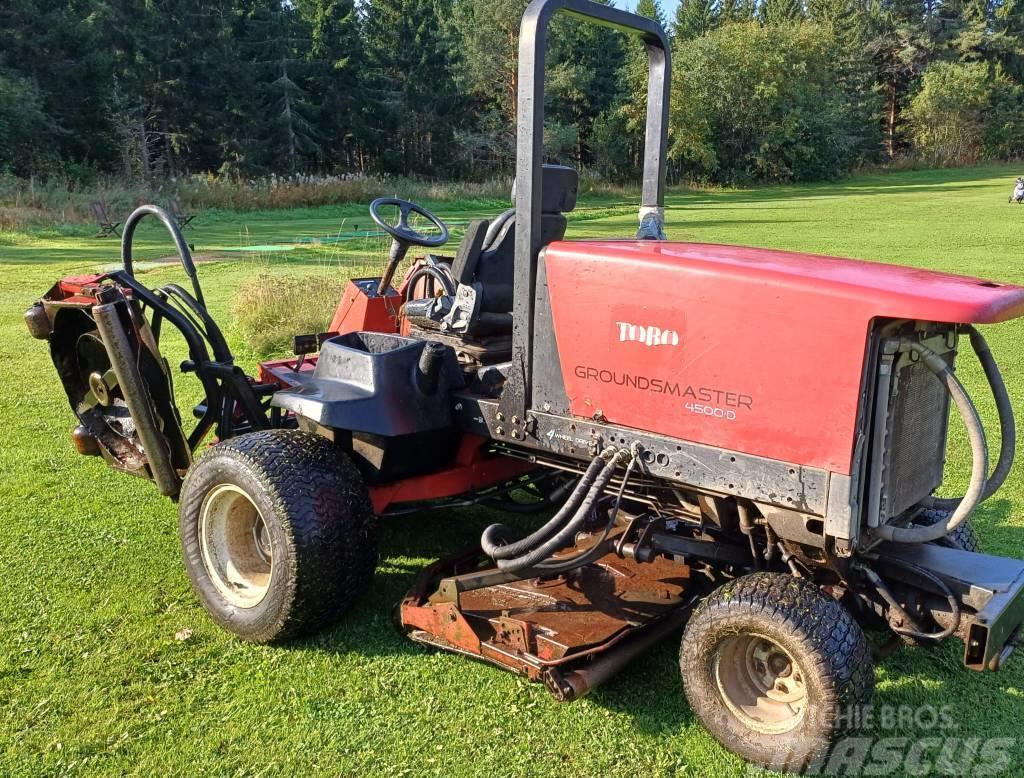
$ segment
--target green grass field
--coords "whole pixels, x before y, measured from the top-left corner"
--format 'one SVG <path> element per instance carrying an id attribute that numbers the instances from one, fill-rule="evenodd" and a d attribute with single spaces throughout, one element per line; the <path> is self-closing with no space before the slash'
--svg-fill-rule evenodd
<path id="1" fill-rule="evenodd" d="M 484 511 L 426 513 L 383 523 L 382 558 L 372 593 L 339 625 L 321 636 L 279 648 L 243 644 L 213 626 L 193 597 L 179 556 L 175 507 L 147 483 L 114 474 L 96 460 L 77 457 L 69 442 L 73 419 L 42 344 L 29 338 L 21 313 L 61 275 L 110 266 L 118 258 L 115 241 L 91 239 L 91 229 L 55 229 L 40 234 L 0 234 L 0 430 L 0 775 L 76 774 L 271 775 L 747 775 L 748 767 L 716 744 L 694 719 L 682 696 L 676 664 L 677 640 L 667 641 L 583 701 L 560 706 L 543 688 L 470 660 L 422 649 L 402 636 L 391 623 L 391 610 L 423 566 L 439 555 L 468 544 L 494 516 Z M 782 248 L 874 259 L 1024 283 L 1021 243 L 1024 208 L 1005 203 L 1017 170 L 989 168 L 872 176 L 835 184 L 723 192 L 679 192 L 668 197 L 670 238 Z M 201 213 L 191 230 L 211 308 L 224 322 L 247 368 L 255 362 L 229 324 L 233 291 L 255 273 L 360 274 L 377 268 L 385 242 L 368 238 L 275 251 L 237 252 L 224 249 L 280 245 L 304 236 L 329 236 L 370 225 L 361 207 L 244 214 Z M 877 724 L 872 734 L 943 738 L 1018 738 L 1024 705 L 1024 657 L 999 674 L 977 675 L 961 668 L 959 643 L 932 650 L 903 650 L 878 665 L 876 702 L 890 710 L 921 705 L 944 706 L 955 728 L 925 731 Z M 1018 467 L 1005 488 L 975 516 L 987 552 L 1024 556 L 1024 489 Z M 634 204 L 584 194 L 570 238 L 624 236 L 636 229 Z M 1024 386 L 1024 322 L 1012 322 L 986 330 L 1021 414 Z M 140 277 L 153 286 L 181 276 L 176 266 L 153 261 L 169 254 L 169 243 L 155 227 L 143 226 L 139 236 Z M 504 202 L 428 203 L 453 220 L 499 212 Z M 995 414 L 971 359 L 961 369 L 989 422 Z M 950 462 L 950 491 L 964 483 L 965 451 L 957 434 Z M 1024 763 L 1024 745 L 1017 741 L 1012 761 Z"/>

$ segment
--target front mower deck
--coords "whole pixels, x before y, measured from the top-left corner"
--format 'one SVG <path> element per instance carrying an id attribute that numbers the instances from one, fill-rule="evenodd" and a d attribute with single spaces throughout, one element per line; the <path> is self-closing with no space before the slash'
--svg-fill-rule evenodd
<path id="1" fill-rule="evenodd" d="M 642 564 L 612 552 L 568 574 L 550 578 L 521 579 L 493 568 L 480 568 L 484 558 L 477 549 L 429 565 L 399 607 L 399 621 L 412 639 L 447 650 L 473 656 L 546 684 L 556 698 L 566 701 L 582 696 L 625 665 L 630 659 L 683 623 L 699 589 L 692 580 L 689 567 L 665 558 Z M 564 555 L 578 554 L 585 546 L 565 550 Z"/>

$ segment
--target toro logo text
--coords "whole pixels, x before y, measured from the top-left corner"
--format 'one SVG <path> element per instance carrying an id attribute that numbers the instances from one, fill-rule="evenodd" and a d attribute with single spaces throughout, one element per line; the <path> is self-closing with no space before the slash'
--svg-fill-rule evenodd
<path id="1" fill-rule="evenodd" d="M 626 322 L 616 322 L 620 342 L 637 342 L 649 347 L 658 346 L 677 347 L 680 342 L 680 337 L 677 331 L 669 329 L 662 329 L 655 326 L 634 324 Z"/>

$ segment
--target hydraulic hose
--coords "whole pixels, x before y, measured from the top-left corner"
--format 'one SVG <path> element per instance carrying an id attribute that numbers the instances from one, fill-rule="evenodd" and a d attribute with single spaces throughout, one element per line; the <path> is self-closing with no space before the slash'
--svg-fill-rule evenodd
<path id="1" fill-rule="evenodd" d="M 481 251 L 486 252 L 492 250 L 496 247 L 497 240 L 507 224 L 516 217 L 516 209 L 512 208 L 507 210 L 498 216 L 490 225 L 485 235 Z"/>
<path id="2" fill-rule="evenodd" d="M 632 454 L 624 449 L 617 452 L 602 469 L 569 521 L 550 539 L 520 557 L 497 560 L 498 568 L 504 572 L 514 573 L 531 568 L 548 559 L 553 553 L 569 545 L 586 520 L 590 511 L 613 476 L 619 465 L 629 460 Z"/>
<path id="3" fill-rule="evenodd" d="M 930 526 L 896 527 L 889 525 L 880 525 L 876 530 L 877 535 L 885 540 L 902 543 L 922 543 L 934 541 L 954 531 L 970 514 L 982 500 L 987 485 L 988 451 L 982 422 L 974 405 L 964 387 L 939 355 L 921 343 L 907 338 L 900 338 L 901 350 L 912 350 L 918 353 L 927 367 L 944 383 L 965 424 L 972 453 L 972 467 L 969 485 L 965 493 L 947 520 Z"/>
<path id="4" fill-rule="evenodd" d="M 558 575 L 582 567 L 609 552 L 605 544 L 614 525 L 629 479 L 638 460 L 638 452 L 634 451 L 633 456 L 629 461 L 614 503 L 600 537 L 592 546 L 570 557 L 539 563 L 532 569 L 539 574 L 546 576 Z"/>
<path id="5" fill-rule="evenodd" d="M 205 302 L 200 285 L 197 271 L 187 244 L 177 224 L 163 209 L 153 205 L 142 205 L 132 212 L 124 223 L 121 248 L 122 265 L 129 276 L 134 277 L 132 250 L 135 230 L 141 220 L 148 215 L 154 216 L 164 225 L 171 235 L 177 251 L 181 265 L 191 281 L 196 301 L 205 309 Z"/>
<path id="6" fill-rule="evenodd" d="M 938 632 L 930 633 L 923 632 L 919 624 L 902 606 L 880 576 L 866 564 L 862 562 L 857 565 L 873 585 L 878 593 L 905 624 L 911 625 L 907 628 L 890 627 L 897 634 L 925 640 L 940 641 L 953 635 L 959 628 L 962 617 L 962 609 L 951 589 L 937 576 L 914 564 L 889 557 L 887 561 L 919 575 L 929 581 L 942 591 L 950 607 L 952 617 L 950 625 Z"/>
<path id="7" fill-rule="evenodd" d="M 975 327 L 969 325 L 964 328 L 969 335 L 972 347 L 978 357 L 993 395 L 997 410 L 1000 429 L 1001 444 L 998 460 L 988 479 L 981 501 L 987 500 L 1002 486 L 1012 467 L 1016 448 L 1016 434 L 1014 412 L 1003 378 L 985 339 Z M 927 503 L 927 507 L 950 511 L 955 510 L 962 498 L 930 498 Z"/>
<path id="8" fill-rule="evenodd" d="M 481 548 L 486 555 L 495 560 L 514 558 L 529 552 L 550 538 L 570 520 L 589 489 L 606 463 L 610 450 L 606 451 L 594 458 L 568 499 L 550 520 L 534 532 L 518 541 L 506 544 L 502 540 L 513 531 L 504 524 L 494 524 L 487 527 L 481 538 Z"/>
<path id="9" fill-rule="evenodd" d="M 411 300 L 415 290 L 416 285 L 421 278 L 429 277 L 439 284 L 445 295 L 452 296 L 456 295 L 456 290 L 453 280 L 444 272 L 438 267 L 425 264 L 415 270 L 409 278 L 407 282 L 406 301 Z"/>

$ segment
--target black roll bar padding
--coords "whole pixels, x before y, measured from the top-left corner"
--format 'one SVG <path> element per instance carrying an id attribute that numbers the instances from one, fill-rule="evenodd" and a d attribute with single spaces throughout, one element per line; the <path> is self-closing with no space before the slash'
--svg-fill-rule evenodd
<path id="1" fill-rule="evenodd" d="M 664 198 L 671 60 L 669 39 L 663 28 L 652 19 L 587 0 L 532 0 L 522 19 L 519 37 L 515 247 L 513 313 L 513 379 L 503 395 L 503 403 L 522 417 L 527 409 L 531 370 L 536 263 L 541 247 L 541 201 L 543 166 L 544 88 L 545 61 L 549 23 L 556 13 L 563 12 L 597 24 L 641 37 L 646 45 L 649 67 L 644 164 L 641 208 L 663 209 Z"/>
<path id="2" fill-rule="evenodd" d="M 172 236 L 181 264 L 192 285 L 196 300 L 205 309 L 205 302 L 198 278 L 198 274 L 188 246 L 176 222 L 162 209 L 154 205 L 142 205 L 132 212 L 124 223 L 121 247 L 121 257 L 124 270 L 129 276 L 134 277 L 132 254 L 132 246 L 135 230 L 140 221 L 148 215 L 154 216 L 163 223 Z"/>

